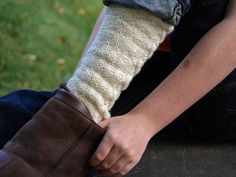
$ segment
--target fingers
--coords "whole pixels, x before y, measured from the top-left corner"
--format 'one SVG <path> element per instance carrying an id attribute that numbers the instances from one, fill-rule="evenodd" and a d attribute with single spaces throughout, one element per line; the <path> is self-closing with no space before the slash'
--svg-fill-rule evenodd
<path id="1" fill-rule="evenodd" d="M 129 172 L 134 168 L 136 164 L 132 162 L 130 163 L 129 163 L 119 172 L 112 176 L 113 177 L 121 177 L 125 175 Z"/>
<path id="2" fill-rule="evenodd" d="M 95 166 L 99 165 L 103 160 L 104 162 L 104 160 L 110 152 L 113 146 L 113 142 L 111 141 L 109 141 L 109 137 L 106 135 L 105 135 L 102 141 L 95 152 L 90 159 L 89 162 L 91 166 Z"/>
<path id="3" fill-rule="evenodd" d="M 109 154 L 107 156 L 104 161 L 95 168 L 97 170 L 105 170 L 109 169 L 120 159 L 123 154 L 122 151 L 117 148 L 113 147 Z"/>
<path id="4" fill-rule="evenodd" d="M 123 175 L 125 175 L 129 172 L 135 167 L 136 163 L 130 162 L 132 163 L 128 163 L 121 171 L 119 175 L 125 176 Z"/>
<path id="5" fill-rule="evenodd" d="M 111 176 L 115 175 L 118 176 L 122 176 L 124 175 L 120 172 L 130 163 L 128 158 L 126 156 L 122 156 L 110 169 L 102 170 L 98 170 L 98 173 L 105 176 Z"/>
<path id="6" fill-rule="evenodd" d="M 142 138 L 138 139 L 136 137 L 140 133 L 136 131 L 136 127 L 131 123 L 127 125 L 127 120 L 119 117 L 103 121 L 98 124 L 102 127 L 107 130 L 105 136 L 92 157 L 89 162 L 93 166 L 95 170 L 102 175 L 107 176 L 119 177 L 124 175 L 130 171 L 139 161 L 145 149 L 148 142 L 146 138 Z"/>

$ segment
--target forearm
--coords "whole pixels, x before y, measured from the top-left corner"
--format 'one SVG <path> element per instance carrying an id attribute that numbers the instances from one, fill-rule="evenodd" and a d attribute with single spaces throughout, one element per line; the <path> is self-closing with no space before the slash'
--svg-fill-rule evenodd
<path id="1" fill-rule="evenodd" d="M 81 54 L 79 65 L 78 63 L 77 68 L 79 67 L 82 60 L 85 56 L 88 50 L 92 44 L 94 40 L 95 39 L 98 32 L 98 30 L 102 23 L 105 16 L 106 11 L 106 7 L 104 7 L 99 16 L 97 19 L 97 20 L 93 28 L 93 30 L 86 45 L 82 55 Z"/>
<path id="2" fill-rule="evenodd" d="M 149 136 L 152 136 L 158 132 L 176 118 L 188 108 L 201 98 L 221 81 L 235 68 L 236 62 L 235 48 L 236 44 L 236 33 L 235 28 L 236 26 L 235 19 L 231 18 L 227 18 L 211 30 L 196 46 L 172 74 L 144 100 L 130 112 L 128 114 L 134 119 L 139 119 L 136 121 L 141 121 L 147 131 L 149 129 Z"/>

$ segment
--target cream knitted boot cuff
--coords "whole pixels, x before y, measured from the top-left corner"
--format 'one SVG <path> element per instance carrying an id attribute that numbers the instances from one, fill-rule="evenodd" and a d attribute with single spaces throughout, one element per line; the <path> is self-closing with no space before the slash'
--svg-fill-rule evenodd
<path id="1" fill-rule="evenodd" d="M 131 9 L 124 7 L 114 5 L 107 8 L 107 13 L 95 39 L 82 61 L 80 66 L 77 70 L 72 78 L 70 78 L 67 84 L 68 89 L 75 95 L 79 97 L 88 108 L 95 122 L 97 122 L 110 117 L 109 111 L 119 96 L 122 90 L 126 89 L 133 78 L 141 69 L 146 60 L 150 58 L 159 45 L 164 39 L 167 34 L 173 30 L 173 26 L 165 23 L 161 20 L 147 11 L 140 9 Z"/>

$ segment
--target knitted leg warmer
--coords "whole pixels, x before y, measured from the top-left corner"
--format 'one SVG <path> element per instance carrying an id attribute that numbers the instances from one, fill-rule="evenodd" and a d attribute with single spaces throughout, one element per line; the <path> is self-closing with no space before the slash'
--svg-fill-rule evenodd
<path id="1" fill-rule="evenodd" d="M 126 89 L 133 78 L 141 69 L 146 60 L 150 58 L 159 45 L 164 39 L 168 33 L 172 31 L 173 26 L 167 24 L 146 10 L 138 9 L 132 9 L 115 5 L 108 7 L 107 13 L 95 39 L 93 43 L 82 61 L 80 66 L 75 73 L 69 80 L 67 84 L 68 89 L 76 96 L 80 98 L 88 108 L 95 122 L 97 122 L 110 117 L 109 111 L 119 96 L 122 90 Z"/>

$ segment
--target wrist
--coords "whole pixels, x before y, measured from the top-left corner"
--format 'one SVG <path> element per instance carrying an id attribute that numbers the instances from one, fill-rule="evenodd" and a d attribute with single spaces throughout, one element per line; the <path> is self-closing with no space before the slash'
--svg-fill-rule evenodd
<path id="1" fill-rule="evenodd" d="M 150 120 L 147 116 L 141 113 L 137 113 L 132 111 L 126 114 L 126 118 L 130 120 L 127 121 L 132 121 L 134 125 L 138 131 L 142 132 L 142 133 L 148 141 L 157 133 L 160 131 L 158 127 L 151 121 Z"/>

